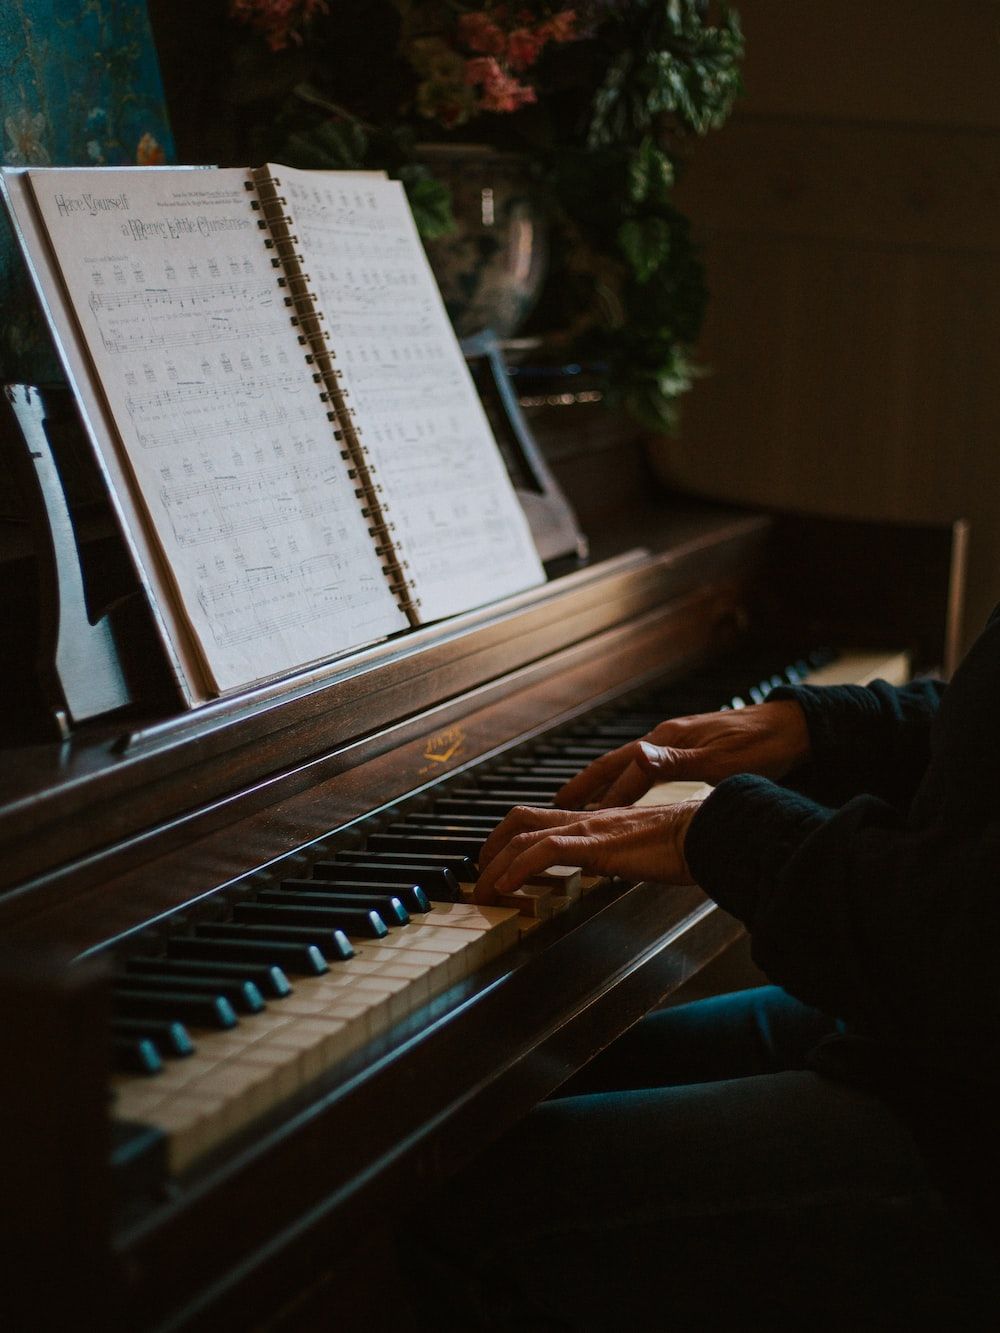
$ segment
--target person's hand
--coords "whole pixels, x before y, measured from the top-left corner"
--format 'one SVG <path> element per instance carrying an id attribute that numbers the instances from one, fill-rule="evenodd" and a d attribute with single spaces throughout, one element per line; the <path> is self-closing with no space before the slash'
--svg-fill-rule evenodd
<path id="1" fill-rule="evenodd" d="M 810 744 L 804 713 L 796 701 L 783 700 L 737 709 L 666 720 L 640 740 L 629 743 L 593 761 L 557 793 L 554 804 L 565 809 L 604 808 L 631 804 L 657 783 L 679 780 L 693 780 L 715 783 L 735 774 L 750 773 L 778 780 L 809 756 Z"/>
<path id="2" fill-rule="evenodd" d="M 554 865 L 574 865 L 589 874 L 687 884 L 693 882 L 684 857 L 684 836 L 701 801 L 693 800 L 666 806 L 634 807 L 582 813 L 530 807 L 515 807 L 487 839 L 480 856 L 480 876 L 475 889 L 475 901 L 486 904 L 494 902 L 498 893 L 510 893 Z"/>

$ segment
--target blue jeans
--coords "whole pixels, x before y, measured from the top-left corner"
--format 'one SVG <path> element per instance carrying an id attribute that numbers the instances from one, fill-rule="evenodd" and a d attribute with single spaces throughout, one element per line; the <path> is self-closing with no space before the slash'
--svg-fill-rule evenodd
<path id="1" fill-rule="evenodd" d="M 647 1017 L 451 1182 L 417 1224 L 427 1247 L 416 1275 L 421 1326 L 435 1332 L 476 1329 L 589 1333 L 700 1329 L 884 1330 L 937 1323 L 942 1329 L 994 1327 L 997 1317 L 993 1255 L 952 1213 L 929 1178 L 908 1128 L 878 1098 L 805 1069 L 805 1055 L 835 1024 L 774 986 L 663 1010 Z"/>

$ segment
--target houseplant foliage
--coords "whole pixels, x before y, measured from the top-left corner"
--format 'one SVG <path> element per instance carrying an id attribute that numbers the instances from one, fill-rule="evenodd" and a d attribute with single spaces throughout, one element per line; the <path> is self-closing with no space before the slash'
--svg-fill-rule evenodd
<path id="1" fill-rule="evenodd" d="M 698 0 L 269 0 L 229 0 L 234 19 L 255 37 L 240 50 L 242 81 L 262 90 L 255 153 L 303 167 L 351 169 L 380 167 L 404 181 L 420 232 L 429 239 L 446 235 L 452 223 L 448 191 L 421 162 L 417 145 L 429 139 L 485 144 L 522 153 L 548 206 L 553 228 L 549 280 L 529 331 L 542 334 L 550 355 L 600 366 L 608 401 L 622 404 L 647 426 L 673 431 L 678 401 L 696 374 L 691 357 L 707 301 L 704 274 L 686 219 L 673 202 L 674 182 L 697 137 L 723 125 L 739 92 L 743 44 L 738 15 L 727 5 Z"/>

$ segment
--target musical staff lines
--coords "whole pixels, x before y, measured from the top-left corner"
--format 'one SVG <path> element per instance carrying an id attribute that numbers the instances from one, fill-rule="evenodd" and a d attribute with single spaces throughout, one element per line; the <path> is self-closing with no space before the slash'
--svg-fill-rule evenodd
<path id="1" fill-rule="evenodd" d="M 372 622 L 371 608 L 381 592 L 378 575 L 370 571 L 357 578 L 354 552 L 341 552 L 312 557 L 283 566 L 273 565 L 250 568 L 226 580 L 201 584 L 198 595 L 215 642 L 222 647 L 250 644 L 261 637 L 285 634 L 305 628 L 319 620 L 346 622 L 348 627 L 343 643 L 348 644 Z"/>
<path id="2" fill-rule="evenodd" d="M 190 547 L 219 542 L 250 533 L 267 532 L 304 520 L 317 518 L 332 519 L 349 507 L 343 484 L 343 473 L 328 460 L 303 463 L 285 462 L 236 474 L 216 475 L 160 488 L 161 500 L 179 546 Z"/>
<path id="3" fill-rule="evenodd" d="M 130 286 L 120 266 L 110 265 L 110 273 L 100 265 L 92 274 L 93 287 L 87 299 L 87 308 L 98 329 L 105 350 L 112 355 L 132 355 L 138 350 L 165 350 L 251 337 L 266 340 L 276 331 L 287 327 L 288 318 L 281 294 L 270 277 L 183 284 L 166 282 L 154 286 L 143 283 L 144 269 Z"/>
<path id="4" fill-rule="evenodd" d="M 224 437 L 262 433 L 267 436 L 316 423 L 315 392 L 311 383 L 303 384 L 301 375 L 287 373 L 269 378 L 239 377 L 235 383 L 220 383 L 208 379 L 176 384 L 147 391 L 130 391 L 125 397 L 125 406 L 134 425 L 136 441 L 146 450 L 193 445 L 209 433 Z"/>

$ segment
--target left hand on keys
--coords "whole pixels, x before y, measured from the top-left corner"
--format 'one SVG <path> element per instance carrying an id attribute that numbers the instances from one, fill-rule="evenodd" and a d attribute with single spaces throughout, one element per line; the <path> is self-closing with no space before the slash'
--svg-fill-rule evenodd
<path id="1" fill-rule="evenodd" d="M 700 800 L 690 800 L 664 806 L 626 807 L 594 811 L 573 811 L 518 806 L 514 808 L 488 838 L 480 856 L 480 874 L 475 893 L 476 902 L 487 904 L 494 902 L 498 893 L 512 893 L 529 879 L 556 865 L 575 866 L 590 874 L 681 884 L 693 883 L 684 855 L 684 839 L 689 825 L 700 804 Z"/>

